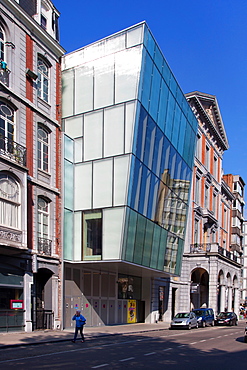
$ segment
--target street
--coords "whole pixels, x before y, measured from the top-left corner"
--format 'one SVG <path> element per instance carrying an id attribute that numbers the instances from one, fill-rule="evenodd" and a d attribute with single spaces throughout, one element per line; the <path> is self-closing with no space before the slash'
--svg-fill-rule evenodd
<path id="1" fill-rule="evenodd" d="M 1 349 L 0 354 L 0 369 L 16 368 L 20 369 L 69 369 L 73 368 L 90 369 L 123 369 L 130 367 L 137 369 L 197 369 L 204 370 L 245 368 L 247 361 L 247 343 L 243 343 L 243 337 L 245 322 L 239 322 L 239 326 L 225 327 L 209 327 L 189 330 L 166 330 L 148 331 L 136 334 L 114 335 L 99 338 L 89 339 L 84 343 L 78 342 L 62 342 Z"/>

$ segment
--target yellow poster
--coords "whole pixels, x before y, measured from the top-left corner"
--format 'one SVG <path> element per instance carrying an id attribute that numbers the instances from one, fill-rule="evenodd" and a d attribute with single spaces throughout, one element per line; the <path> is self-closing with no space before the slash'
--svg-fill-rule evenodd
<path id="1" fill-rule="evenodd" d="M 127 322 L 130 323 L 135 323 L 136 321 L 136 300 L 128 300 L 128 304 L 127 317 Z"/>

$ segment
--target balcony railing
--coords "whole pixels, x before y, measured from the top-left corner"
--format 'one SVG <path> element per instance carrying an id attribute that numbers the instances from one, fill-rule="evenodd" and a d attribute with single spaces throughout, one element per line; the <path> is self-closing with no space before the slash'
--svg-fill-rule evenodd
<path id="1" fill-rule="evenodd" d="M 41 254 L 49 256 L 51 256 L 51 251 L 52 241 L 48 239 L 44 238 L 38 237 L 38 253 Z"/>
<path id="2" fill-rule="evenodd" d="M 0 155 L 2 155 L 16 162 L 21 165 L 26 166 L 26 148 L 23 146 L 6 137 L 4 137 L 0 135 Z"/>
<path id="3" fill-rule="evenodd" d="M 200 244 L 198 243 L 194 243 L 196 244 L 191 244 L 190 247 L 190 253 L 203 253 L 210 252 L 211 250 L 211 244 L 209 243 L 204 243 Z"/>
<path id="4" fill-rule="evenodd" d="M 1 64 L 0 66 L 0 81 L 4 84 L 9 87 L 9 80 L 10 70 L 1 68 Z"/>

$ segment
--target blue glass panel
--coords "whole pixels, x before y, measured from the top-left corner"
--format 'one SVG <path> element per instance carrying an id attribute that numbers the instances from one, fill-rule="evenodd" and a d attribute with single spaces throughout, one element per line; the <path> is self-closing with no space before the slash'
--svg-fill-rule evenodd
<path id="1" fill-rule="evenodd" d="M 177 87 L 178 86 L 174 76 L 172 73 L 170 77 L 169 87 L 171 91 L 172 92 L 174 97 L 176 97 Z"/>
<path id="2" fill-rule="evenodd" d="M 130 179 L 129 180 L 129 185 L 127 191 L 128 191 L 128 195 L 127 205 L 131 207 L 133 206 L 131 204 L 132 200 L 132 190 L 135 177 L 135 172 L 134 174 L 135 166 L 135 158 L 133 155 L 131 158 Z"/>
<path id="3" fill-rule="evenodd" d="M 175 107 L 175 100 L 172 94 L 170 93 L 169 93 L 167 110 L 166 123 L 165 130 L 165 134 L 170 141 L 171 141 L 172 134 L 173 122 Z"/>
<path id="4" fill-rule="evenodd" d="M 181 113 L 180 126 L 179 136 L 178 143 L 178 152 L 182 155 L 183 153 L 185 137 L 186 128 L 186 124 L 187 122 L 185 116 L 182 114 Z"/>
<path id="5" fill-rule="evenodd" d="M 135 163 L 133 179 L 133 183 L 131 191 L 132 196 L 131 199 L 131 207 L 136 210 L 138 210 L 139 199 L 140 195 L 141 180 L 142 174 L 142 166 L 143 166 L 139 160 L 137 159 L 136 158 Z"/>
<path id="6" fill-rule="evenodd" d="M 174 178 L 176 179 L 180 179 L 181 175 L 182 167 L 182 161 L 183 163 L 181 156 L 177 154 L 176 163 L 175 175 Z"/>
<path id="7" fill-rule="evenodd" d="M 138 143 L 139 131 L 140 127 L 140 121 L 141 107 L 142 107 L 140 103 L 138 102 L 136 106 L 136 112 L 135 117 L 134 130 L 133 147 L 133 153 L 136 154 Z"/>
<path id="8" fill-rule="evenodd" d="M 161 80 L 161 76 L 155 65 L 154 65 L 153 69 L 153 73 L 152 82 L 150 99 L 149 112 L 151 116 L 155 121 L 157 120 L 158 110 L 159 100 L 160 92 Z"/>
<path id="9" fill-rule="evenodd" d="M 155 42 L 153 37 L 147 27 L 145 28 L 144 39 L 144 44 L 146 47 L 151 57 L 154 58 Z"/>
<path id="10" fill-rule="evenodd" d="M 157 126 L 156 130 L 155 141 L 153 155 L 152 170 L 158 177 L 160 174 L 160 168 L 162 152 L 163 142 L 163 135 L 159 128 Z"/>
<path id="11" fill-rule="evenodd" d="M 176 275 L 180 275 L 181 273 L 182 260 L 183 250 L 183 240 L 179 239 L 178 240 L 178 247 L 176 260 L 176 264 L 175 273 Z"/>
<path id="12" fill-rule="evenodd" d="M 65 209 L 64 212 L 64 241 L 63 245 L 64 245 L 63 251 L 64 255 L 64 259 L 72 261 L 73 259 L 73 216 L 73 212 L 70 211 Z"/>
<path id="13" fill-rule="evenodd" d="M 139 122 L 138 127 L 138 131 L 136 141 L 136 156 L 143 162 L 145 144 L 146 132 L 146 128 L 148 121 L 148 115 L 145 109 L 141 108 Z"/>
<path id="14" fill-rule="evenodd" d="M 171 75 L 171 71 L 166 61 L 167 60 L 164 60 L 162 74 L 164 79 L 168 86 L 169 86 L 170 79 Z"/>
<path id="15" fill-rule="evenodd" d="M 161 73 L 162 73 L 163 61 L 164 59 L 162 54 L 157 44 L 156 45 L 155 50 L 154 61 L 157 67 L 160 72 Z"/>
<path id="16" fill-rule="evenodd" d="M 143 214 L 145 198 L 146 194 L 147 178 L 149 174 L 147 167 L 143 166 L 142 169 L 141 184 L 140 193 L 138 209 L 139 213 Z M 136 203 L 137 205 L 137 202 Z"/>
<path id="17" fill-rule="evenodd" d="M 174 119 L 172 135 L 172 139 L 171 141 L 174 147 L 177 148 L 178 142 L 179 132 L 180 128 L 180 124 L 181 112 L 180 108 L 176 102 L 175 106 L 175 110 Z"/>
<path id="18" fill-rule="evenodd" d="M 64 139 L 64 153 L 65 159 L 69 160 L 69 161 L 73 162 L 74 158 L 74 147 L 73 145 L 74 141 L 67 136 L 65 134 Z"/>
<path id="19" fill-rule="evenodd" d="M 158 260 L 159 254 L 160 241 L 162 228 L 157 225 L 155 225 L 154 228 L 153 237 L 152 250 L 151 254 L 150 267 L 156 269 L 157 267 Z"/>
<path id="20" fill-rule="evenodd" d="M 146 131 L 145 147 L 144 152 L 144 160 L 143 160 L 147 167 L 151 168 L 152 164 L 153 154 L 154 149 L 155 137 L 156 126 L 153 120 L 149 117 Z"/>
<path id="21" fill-rule="evenodd" d="M 164 260 L 166 252 L 167 238 L 167 230 L 163 229 L 161 229 L 161 233 L 160 244 L 158 260 L 157 269 L 161 270 L 161 272 L 164 268 Z"/>
<path id="22" fill-rule="evenodd" d="M 161 85 L 161 89 L 159 103 L 158 114 L 158 118 L 157 123 L 163 132 L 165 131 L 165 127 L 166 117 L 167 111 L 168 97 L 169 92 L 168 87 L 164 81 L 162 79 Z"/>
<path id="23" fill-rule="evenodd" d="M 176 157 L 177 153 L 175 149 L 174 149 L 172 145 L 170 149 L 169 164 L 169 169 L 170 179 L 173 180 L 175 176 Z"/>
<path id="24" fill-rule="evenodd" d="M 125 260 L 131 262 L 133 262 L 133 258 L 135 241 L 136 235 L 137 217 L 137 213 L 131 210 L 128 210 L 128 215 L 126 225 L 126 232 L 127 236 L 125 240 Z"/>
<path id="25" fill-rule="evenodd" d="M 158 187 L 159 179 L 155 176 L 152 173 L 151 176 L 149 192 L 148 202 L 147 213 L 147 217 L 152 220 L 154 220 L 155 213 L 157 201 L 157 193 Z"/>
<path id="26" fill-rule="evenodd" d="M 149 267 L 150 265 L 151 252 L 153 235 L 154 227 L 155 224 L 152 222 L 148 220 L 147 220 L 146 224 L 145 235 L 144 245 L 143 252 L 142 261 L 142 265 L 145 266 Z"/>
<path id="27" fill-rule="evenodd" d="M 143 250 L 145 233 L 146 225 L 146 218 L 138 214 L 137 218 L 136 231 L 135 245 L 133 258 L 133 262 L 141 265 L 142 259 Z"/>
<path id="28" fill-rule="evenodd" d="M 143 77 L 142 96 L 142 97 L 141 101 L 145 109 L 148 111 L 149 105 L 150 94 L 151 84 L 152 75 L 153 63 L 148 53 L 146 53 L 145 58 L 144 72 Z"/>
<path id="29" fill-rule="evenodd" d="M 74 168 L 72 163 L 65 160 L 64 163 L 64 174 L 65 172 L 64 181 L 64 204 L 66 208 L 73 210 L 74 204 L 74 197 L 73 199 L 74 191 Z"/>
<path id="30" fill-rule="evenodd" d="M 182 91 L 179 86 L 177 86 L 176 99 L 178 103 L 180 106 L 181 108 L 182 106 L 182 105 L 185 99 L 184 95 Z"/>

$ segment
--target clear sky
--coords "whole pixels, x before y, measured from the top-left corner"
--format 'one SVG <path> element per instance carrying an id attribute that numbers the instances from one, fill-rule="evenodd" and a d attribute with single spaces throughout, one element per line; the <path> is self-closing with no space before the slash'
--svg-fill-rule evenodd
<path id="1" fill-rule="evenodd" d="M 210 94 L 216 95 L 224 124 L 230 147 L 224 154 L 223 161 L 224 173 L 239 174 L 247 184 L 247 116 L 246 112 L 247 104 L 247 0 L 189 0 L 127 0 L 123 1 L 113 0 L 100 1 L 96 0 L 53 0 L 54 4 L 61 14 L 60 19 L 60 27 L 61 45 L 69 52 L 77 49 L 135 24 L 145 20 L 152 32 L 184 93 L 196 90 Z"/>

